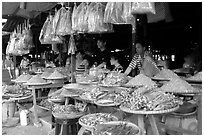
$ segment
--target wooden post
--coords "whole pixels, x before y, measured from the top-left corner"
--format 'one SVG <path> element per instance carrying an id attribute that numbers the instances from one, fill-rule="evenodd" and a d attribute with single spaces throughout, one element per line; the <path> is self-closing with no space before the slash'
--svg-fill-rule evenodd
<path id="1" fill-rule="evenodd" d="M 76 83 L 75 75 L 76 65 L 76 60 L 75 56 L 77 56 L 75 54 L 71 54 L 71 83 Z"/>

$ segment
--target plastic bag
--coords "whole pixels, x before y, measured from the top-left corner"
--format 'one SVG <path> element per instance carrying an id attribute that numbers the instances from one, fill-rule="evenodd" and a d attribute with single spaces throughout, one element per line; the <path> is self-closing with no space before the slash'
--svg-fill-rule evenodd
<path id="1" fill-rule="evenodd" d="M 101 3 L 97 3 L 95 4 L 90 4 L 88 14 L 89 12 L 88 21 L 88 31 L 94 33 L 92 32 L 96 33 L 100 33 L 103 32 L 112 31 L 112 26 L 111 28 L 110 24 L 105 24 L 104 21 L 104 7 Z"/>
<path id="2" fill-rule="evenodd" d="M 155 7 L 155 3 L 153 2 L 133 2 L 132 5 L 132 14 L 140 14 L 151 13 L 156 14 Z"/>
<path id="3" fill-rule="evenodd" d="M 48 25 L 49 21 L 49 17 L 48 16 L 42 28 L 40 33 L 39 40 L 41 43 L 42 44 L 46 44 L 48 43 L 44 42 L 44 38 Z"/>
<path id="4" fill-rule="evenodd" d="M 76 49 L 77 51 L 76 47 L 74 37 L 75 36 L 71 35 L 69 40 L 68 53 L 69 54 L 75 54 Z"/>
<path id="5" fill-rule="evenodd" d="M 112 23 L 111 15 L 113 11 L 114 6 L 114 2 L 108 2 L 106 5 L 104 16 L 104 23 Z"/>
<path id="6" fill-rule="evenodd" d="M 73 33 L 72 28 L 71 16 L 71 12 L 70 9 L 69 9 L 66 14 L 66 18 L 65 27 L 65 34 L 72 34 Z"/>
<path id="7" fill-rule="evenodd" d="M 60 9 L 59 9 L 57 14 L 56 15 L 56 16 L 60 16 L 59 17 L 56 27 L 55 32 L 57 35 L 64 35 L 65 24 L 66 20 L 66 14 L 67 10 L 63 7 Z"/>
<path id="8" fill-rule="evenodd" d="M 60 10 L 56 11 L 55 10 L 55 14 L 52 20 L 52 29 L 51 34 L 56 34 L 56 29 L 58 25 L 59 20 L 62 18 L 63 14 L 63 13 L 65 9 L 61 8 Z"/>
<path id="9" fill-rule="evenodd" d="M 24 33 L 23 38 L 24 48 L 23 49 L 27 50 L 28 49 L 32 49 L 30 48 L 34 47 L 33 40 L 33 36 L 31 30 L 25 30 L 23 31 Z"/>
<path id="10" fill-rule="evenodd" d="M 88 8 L 88 4 L 86 4 L 82 2 L 78 7 L 77 9 L 78 11 L 78 18 L 77 31 L 81 32 L 85 32 L 88 31 L 88 19 L 86 15 L 87 10 Z"/>
<path id="11" fill-rule="evenodd" d="M 72 30 L 73 32 L 77 30 L 77 8 L 76 4 L 75 4 L 73 9 L 71 21 L 72 21 Z"/>
<path id="12" fill-rule="evenodd" d="M 135 23 L 135 17 L 131 14 L 132 10 L 132 3 L 130 2 L 124 2 L 123 5 L 123 12 L 121 16 L 125 22 L 125 23 L 134 25 Z"/>

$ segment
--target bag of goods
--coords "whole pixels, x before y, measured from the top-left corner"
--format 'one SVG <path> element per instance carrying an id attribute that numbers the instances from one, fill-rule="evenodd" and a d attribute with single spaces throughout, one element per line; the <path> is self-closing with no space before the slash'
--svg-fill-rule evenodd
<path id="1" fill-rule="evenodd" d="M 123 2 L 123 12 L 121 16 L 122 18 L 125 22 L 125 23 L 130 24 L 131 24 L 134 29 L 135 27 L 135 18 L 132 14 L 131 11 L 132 13 L 132 3 L 130 2 Z"/>
<path id="2" fill-rule="evenodd" d="M 76 49 L 77 51 L 76 47 L 74 37 L 75 36 L 71 35 L 69 41 L 68 50 L 68 54 L 75 54 Z"/>
<path id="3" fill-rule="evenodd" d="M 78 15 L 77 17 L 77 11 L 78 13 L 76 4 L 75 2 L 74 6 L 71 19 L 72 23 L 72 30 L 73 32 L 77 30 L 77 29 L 78 17 L 77 19 Z"/>
<path id="4" fill-rule="evenodd" d="M 87 32 L 88 30 L 88 16 L 86 16 L 86 13 L 88 8 L 88 4 L 87 4 L 83 2 L 78 6 L 77 11 L 79 12 L 77 13 L 78 17 L 77 29 L 76 27 L 77 31 L 82 32 Z"/>
<path id="5" fill-rule="evenodd" d="M 121 23 L 125 23 L 121 15 L 122 15 L 123 11 L 123 2 L 110 2 L 108 3 L 107 3 L 104 15 L 104 22 L 107 23 L 111 23 L 116 24 Z"/>
<path id="6" fill-rule="evenodd" d="M 90 32 L 94 32 L 98 33 L 103 32 L 111 31 L 111 25 L 109 24 L 105 24 L 103 20 L 104 18 L 103 13 L 104 15 L 104 5 L 103 5 L 100 3 L 91 3 L 89 7 L 87 12 L 88 16 L 88 31 Z"/>
<path id="7" fill-rule="evenodd" d="M 33 40 L 33 35 L 30 29 L 25 29 L 23 32 L 24 35 L 23 36 L 24 43 L 26 47 L 22 49 L 28 50 L 26 49 L 32 49 L 30 48 L 34 47 Z"/>
<path id="8" fill-rule="evenodd" d="M 156 14 L 155 7 L 155 3 L 153 2 L 133 2 L 132 5 L 132 14 L 142 14 L 151 13 Z"/>
<path id="9" fill-rule="evenodd" d="M 65 35 L 70 34 L 72 33 L 71 22 L 71 16 L 70 9 L 67 11 L 63 6 L 58 12 L 60 11 L 61 12 L 56 28 L 56 34 L 59 35 Z"/>
<path id="10" fill-rule="evenodd" d="M 56 36 L 53 31 L 54 31 L 53 26 L 53 16 L 51 15 L 50 14 L 49 19 L 45 33 L 44 38 L 44 43 L 48 44 L 61 43 L 62 43 L 62 39 L 61 41 L 60 37 Z"/>
<path id="11" fill-rule="evenodd" d="M 44 40 L 44 38 L 48 25 L 50 19 L 49 18 L 48 16 L 42 28 L 40 33 L 39 40 L 41 43 L 42 44 L 47 44 Z"/>

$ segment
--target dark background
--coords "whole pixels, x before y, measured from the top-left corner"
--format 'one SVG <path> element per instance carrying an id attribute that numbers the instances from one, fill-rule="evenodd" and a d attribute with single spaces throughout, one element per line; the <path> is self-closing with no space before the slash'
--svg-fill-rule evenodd
<path id="1" fill-rule="evenodd" d="M 184 56 L 190 53 L 191 49 L 196 45 L 199 45 L 200 49 L 202 49 L 202 2 L 169 2 L 170 12 L 174 21 L 166 22 L 165 20 L 153 23 L 148 23 L 147 28 L 148 39 L 146 40 L 150 45 L 152 50 L 159 50 L 160 54 L 165 54 L 170 56 L 172 55 L 176 55 L 176 60 L 174 63 L 178 67 L 182 65 Z M 97 52 L 97 48 L 96 43 L 97 37 L 105 37 L 107 41 L 107 47 L 111 50 L 120 49 L 124 52 L 120 52 L 121 57 L 125 58 L 124 62 L 124 66 L 128 66 L 127 65 L 131 59 L 132 39 L 132 30 L 131 25 L 114 25 L 114 33 L 98 34 L 81 34 L 75 37 L 75 39 L 79 48 L 83 48 L 86 50 L 91 50 L 92 53 Z M 31 49 L 31 53 L 40 55 L 40 53 L 46 50 L 50 50 L 51 45 L 41 45 L 39 41 L 39 35 L 43 24 L 47 17 L 48 13 L 42 13 L 39 17 L 31 21 L 33 24 L 31 28 L 33 33 L 33 37 L 36 48 Z M 9 37 L 4 35 L 3 40 L 2 52 L 5 53 L 7 42 Z M 11 27 L 7 27 L 7 29 L 12 29 Z M 13 20 L 17 20 L 14 17 Z M 59 6 L 56 7 L 60 8 Z M 15 27 L 15 25 L 12 26 Z"/>

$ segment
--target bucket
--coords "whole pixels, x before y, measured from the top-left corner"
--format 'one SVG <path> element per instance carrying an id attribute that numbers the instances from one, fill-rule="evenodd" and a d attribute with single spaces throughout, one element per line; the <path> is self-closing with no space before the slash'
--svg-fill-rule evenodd
<path id="1" fill-rule="evenodd" d="M 16 105 L 15 102 L 8 102 L 8 117 L 10 118 L 14 117 Z"/>

